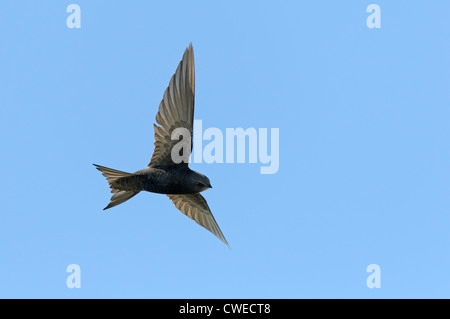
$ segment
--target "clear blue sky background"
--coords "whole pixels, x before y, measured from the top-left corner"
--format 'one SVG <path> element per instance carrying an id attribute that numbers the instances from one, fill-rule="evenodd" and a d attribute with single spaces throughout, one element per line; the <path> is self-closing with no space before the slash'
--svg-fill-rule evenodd
<path id="1" fill-rule="evenodd" d="M 449 1 L 375 1 L 381 8 L 381 30 L 366 27 L 368 1 L 246 1 L 207 2 L 77 1 L 81 8 L 81 29 L 67 29 L 66 22 L 68 1 L 9 1 L 0 2 L 0 297 L 117 298 L 373 298 L 450 297 L 450 128 L 450 29 L 448 25 Z M 196 119 L 203 120 L 203 128 L 280 128 L 280 169 L 276 175 L 259 175 L 260 164 L 196 164 L 191 167 L 209 176 L 214 188 L 203 193 L 232 249 L 176 210 L 164 195 L 142 193 L 128 202 L 106 212 L 102 211 L 111 197 L 105 180 L 91 164 L 96 163 L 128 172 L 146 167 L 153 150 L 153 122 L 164 91 L 189 41 L 194 44 L 196 67 Z M 73 263 L 81 266 L 81 289 L 66 288 L 66 267 Z M 366 285 L 368 264 L 381 266 L 381 289 L 369 289 Z"/>

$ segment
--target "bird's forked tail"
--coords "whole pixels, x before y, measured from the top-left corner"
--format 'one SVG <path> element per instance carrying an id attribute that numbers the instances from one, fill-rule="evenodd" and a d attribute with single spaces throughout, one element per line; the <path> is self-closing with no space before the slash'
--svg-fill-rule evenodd
<path id="1" fill-rule="evenodd" d="M 137 187 L 133 187 L 133 178 L 128 178 L 136 175 L 133 174 L 116 170 L 99 165 L 93 164 L 106 178 L 113 194 L 108 205 L 103 209 L 105 210 L 120 204 L 128 200 L 140 192 L 141 191 Z"/>

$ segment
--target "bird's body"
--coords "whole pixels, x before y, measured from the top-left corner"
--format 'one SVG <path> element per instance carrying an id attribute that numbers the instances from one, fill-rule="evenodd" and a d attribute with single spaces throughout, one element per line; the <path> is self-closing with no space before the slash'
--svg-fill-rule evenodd
<path id="1" fill-rule="evenodd" d="M 228 246 L 227 242 L 215 220 L 206 201 L 200 193 L 212 187 L 208 178 L 204 175 L 189 169 L 187 160 L 192 149 L 193 119 L 194 109 L 195 79 L 194 60 L 192 44 L 186 50 L 165 92 L 156 117 L 156 121 L 160 126 L 154 124 L 155 138 L 155 148 L 148 167 L 133 173 L 129 173 L 94 164 L 99 171 L 106 177 L 113 195 L 109 204 L 103 209 L 108 209 L 118 205 L 128 200 L 142 191 L 162 194 L 166 194 L 180 211 L 210 231 L 220 239 Z M 187 132 L 187 152 L 184 147 L 182 152 L 173 151 L 180 141 L 172 137 L 177 135 L 177 128 Z M 181 161 L 173 158 L 177 153 L 185 159 Z M 181 142 L 185 142 L 184 135 Z"/>
<path id="2" fill-rule="evenodd" d="M 163 168 L 146 168 L 135 173 L 136 175 L 141 177 L 141 186 L 143 190 L 150 192 L 158 193 L 163 194 L 183 194 L 192 193 L 188 186 L 183 184 L 184 175 L 189 174 L 190 168 L 181 168 L 174 166 L 176 167 Z"/>
<path id="3" fill-rule="evenodd" d="M 174 167 L 148 168 L 137 171 L 131 175 L 119 178 L 114 182 L 113 186 L 123 190 L 136 191 L 145 191 L 162 194 L 186 194 L 199 193 L 198 189 L 192 187 L 191 183 L 187 182 L 191 176 L 199 173 L 191 170 L 187 167 L 183 167 L 173 166 Z"/>

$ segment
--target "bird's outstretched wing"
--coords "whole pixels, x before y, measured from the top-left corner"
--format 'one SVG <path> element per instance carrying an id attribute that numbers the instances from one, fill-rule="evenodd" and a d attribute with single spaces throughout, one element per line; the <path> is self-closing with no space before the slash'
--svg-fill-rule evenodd
<path id="1" fill-rule="evenodd" d="M 195 80 L 194 57 L 192 42 L 184 53 L 183 57 L 178 66 L 175 73 L 172 77 L 161 102 L 156 117 L 156 121 L 161 127 L 154 124 L 155 140 L 155 148 L 150 162 L 148 166 L 152 167 L 161 166 L 170 166 L 175 165 L 171 157 L 172 148 L 181 140 L 172 140 L 172 133 L 175 128 L 186 128 L 190 133 L 190 147 L 188 147 L 189 154 L 183 154 L 187 159 L 192 149 L 193 120 L 194 110 Z M 181 165 L 188 165 L 187 161 L 179 164 Z"/>
<path id="2" fill-rule="evenodd" d="M 178 209 L 184 214 L 195 221 L 202 226 L 211 232 L 216 236 L 229 247 L 230 247 L 227 242 L 212 214 L 206 201 L 202 195 L 198 193 L 193 194 L 167 195 L 173 202 L 177 209 Z"/>

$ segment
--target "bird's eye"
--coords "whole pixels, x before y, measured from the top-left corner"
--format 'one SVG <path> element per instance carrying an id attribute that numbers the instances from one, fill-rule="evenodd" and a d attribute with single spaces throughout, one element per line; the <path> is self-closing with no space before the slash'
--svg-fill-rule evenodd
<path id="1" fill-rule="evenodd" d="M 203 188 L 205 185 L 203 183 L 197 182 L 196 185 L 201 188 Z"/>

